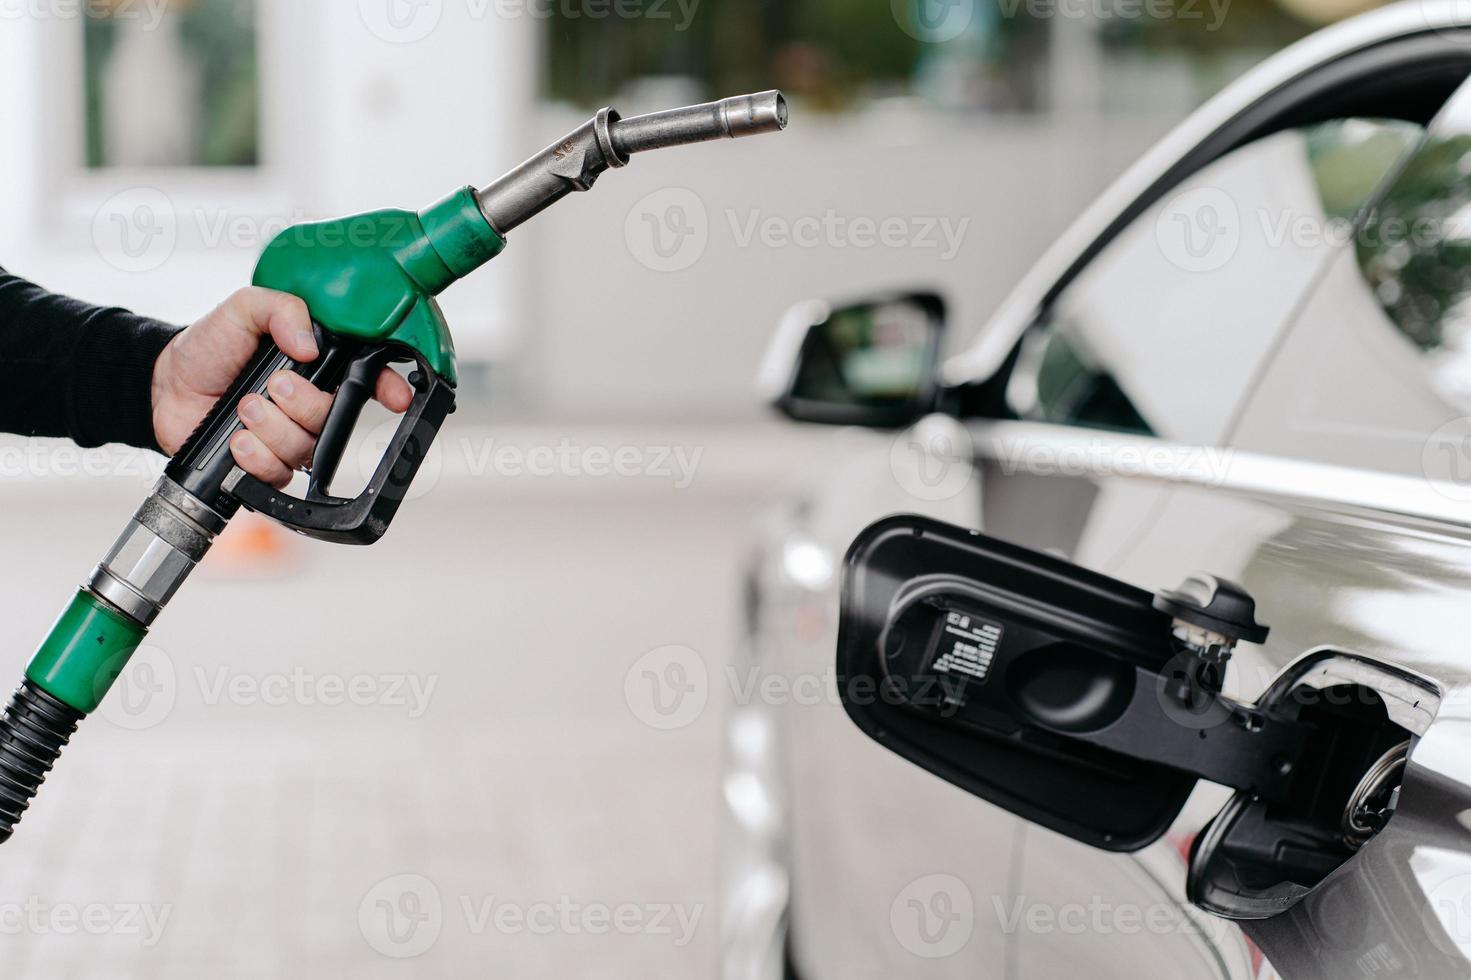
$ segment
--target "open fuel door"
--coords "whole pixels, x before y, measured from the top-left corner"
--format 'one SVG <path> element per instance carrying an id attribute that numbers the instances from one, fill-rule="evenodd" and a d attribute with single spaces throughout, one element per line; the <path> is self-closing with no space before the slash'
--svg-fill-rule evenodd
<path id="1" fill-rule="evenodd" d="M 898 515 L 879 522 L 861 534 L 846 557 L 837 669 L 845 710 L 864 732 L 906 758 L 989 802 L 1087 844 L 1114 851 L 1134 851 L 1158 839 L 1177 817 L 1198 778 L 1238 790 L 1232 804 L 1205 834 L 1192 860 L 1191 898 L 1221 914 L 1258 918 L 1287 908 L 1358 848 L 1393 811 L 1396 781 L 1370 778 L 1408 750 L 1407 733 L 1390 719 L 1383 700 L 1372 689 L 1325 699 L 1320 688 L 1281 682 L 1257 705 L 1240 704 L 1220 694 L 1235 643 L 1263 641 L 1269 630 L 1256 621 L 1254 600 L 1238 585 L 1209 575 L 1192 576 L 1178 589 L 1152 594 L 1061 560 L 925 518 Z"/>

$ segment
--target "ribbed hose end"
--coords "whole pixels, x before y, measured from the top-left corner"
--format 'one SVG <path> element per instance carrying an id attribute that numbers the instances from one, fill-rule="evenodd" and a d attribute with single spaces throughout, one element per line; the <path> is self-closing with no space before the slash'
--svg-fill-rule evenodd
<path id="1" fill-rule="evenodd" d="M 14 829 L 85 714 L 47 694 L 27 679 L 15 692 L 0 719 L 0 844 L 9 839 Z"/>

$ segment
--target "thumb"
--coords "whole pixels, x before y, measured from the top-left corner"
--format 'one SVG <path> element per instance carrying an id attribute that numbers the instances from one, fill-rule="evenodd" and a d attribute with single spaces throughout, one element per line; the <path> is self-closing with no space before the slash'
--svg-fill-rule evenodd
<path id="1" fill-rule="evenodd" d="M 276 346 L 297 362 L 310 362 L 318 356 L 319 351 L 313 335 L 311 317 L 304 301 L 293 295 L 259 287 L 248 287 L 235 292 L 226 302 L 224 308 L 228 320 L 233 326 L 250 334 L 252 341 L 264 334 L 269 334 Z"/>

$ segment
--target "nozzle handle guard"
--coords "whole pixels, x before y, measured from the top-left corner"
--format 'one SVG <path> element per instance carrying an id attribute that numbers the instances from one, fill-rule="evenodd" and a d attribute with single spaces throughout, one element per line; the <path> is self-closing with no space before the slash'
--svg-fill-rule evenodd
<path id="1" fill-rule="evenodd" d="M 224 489 L 245 506 L 311 538 L 337 543 L 369 545 L 383 537 L 446 418 L 455 408 L 455 389 L 433 372 L 418 351 L 395 344 L 382 344 L 364 348 L 353 357 L 337 390 L 314 453 L 307 493 L 301 498 L 277 489 L 236 468 L 224 482 Z M 388 364 L 409 361 L 416 365 L 408 378 L 415 395 L 367 484 L 355 498 L 334 497 L 329 491 L 362 411 L 373 394 L 379 374 Z"/>

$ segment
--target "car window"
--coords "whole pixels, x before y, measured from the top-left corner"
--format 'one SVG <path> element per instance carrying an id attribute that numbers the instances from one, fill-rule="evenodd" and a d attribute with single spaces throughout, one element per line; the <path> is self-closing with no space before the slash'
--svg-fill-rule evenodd
<path id="1" fill-rule="evenodd" d="M 1471 499 L 1471 318 L 1471 87 L 1464 87 L 1443 109 L 1418 147 L 1387 184 L 1356 229 L 1354 248 L 1335 262 L 1292 327 L 1233 439 L 1237 445 L 1277 455 L 1433 478 L 1466 487 L 1466 499 Z"/>
<path id="2" fill-rule="evenodd" d="M 1022 419 L 1152 434 L 1183 442 L 1214 444 L 1224 438 L 1233 415 L 1293 313 L 1334 256 L 1351 247 L 1355 215 L 1420 138 L 1422 128 L 1407 122 L 1349 119 L 1276 133 L 1239 149 L 1196 174 L 1139 216 L 1063 291 L 1022 339 L 1006 389 L 1009 409 Z"/>

